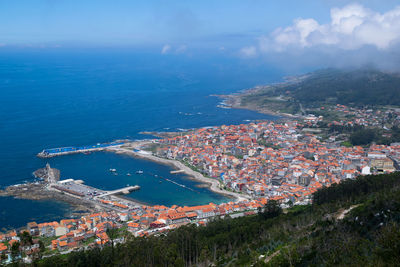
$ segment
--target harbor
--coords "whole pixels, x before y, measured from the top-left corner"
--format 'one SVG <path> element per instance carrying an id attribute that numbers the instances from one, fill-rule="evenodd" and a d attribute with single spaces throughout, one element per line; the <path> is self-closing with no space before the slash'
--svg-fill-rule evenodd
<path id="1" fill-rule="evenodd" d="M 143 150 L 142 148 L 147 146 L 153 144 L 153 140 L 139 140 L 141 141 L 127 142 L 123 146 L 117 147 L 111 147 L 106 150 L 118 154 L 123 154 L 142 159 L 147 160 L 161 164 L 169 166 L 176 169 L 168 172 L 172 174 L 178 175 L 183 173 L 188 175 L 189 179 L 192 179 L 203 184 L 203 185 L 207 185 L 206 188 L 213 192 L 226 197 L 240 201 L 244 200 L 248 200 L 250 198 L 245 194 L 240 194 L 236 192 L 229 191 L 222 188 L 218 180 L 206 177 L 202 174 L 190 168 L 181 162 L 177 160 L 173 160 L 159 157 L 155 156 L 152 152 Z M 170 179 L 164 177 L 165 181 L 166 181 L 193 192 L 198 191 L 191 188 L 177 184 Z"/>
<path id="2" fill-rule="evenodd" d="M 91 186 L 85 185 L 82 180 L 66 179 L 50 184 L 47 186 L 48 190 L 54 190 L 67 195 L 77 198 L 86 202 L 92 202 L 94 205 L 99 206 L 107 210 L 112 210 L 118 212 L 123 212 L 133 208 L 137 207 L 137 203 L 126 198 L 121 198 L 117 195 L 124 194 L 128 194 L 133 191 L 139 190 L 140 186 L 137 185 L 133 186 L 127 186 L 123 188 L 118 189 L 109 191 L 102 190 Z"/>
<path id="3" fill-rule="evenodd" d="M 60 180 L 60 170 L 53 168 L 52 169 L 48 163 L 45 168 L 42 168 L 34 172 L 34 174 L 38 180 L 33 182 L 13 185 L 9 186 L 3 190 L 0 190 L 0 196 L 11 196 L 22 199 L 41 200 L 49 199 L 62 201 L 67 203 L 74 207 L 76 212 L 80 214 L 90 213 L 98 211 L 106 211 L 125 212 L 136 208 L 142 204 L 132 199 L 120 196 L 140 189 L 139 185 L 128 186 L 121 188 L 108 191 L 91 186 L 85 184 L 83 180 L 68 179 Z"/>
<path id="4" fill-rule="evenodd" d="M 162 198 L 153 196 L 155 200 L 148 202 L 148 190 L 163 190 L 169 194 L 173 192 L 179 192 L 179 196 L 191 196 L 195 204 L 205 202 L 201 199 L 204 193 L 208 194 L 208 186 L 182 182 L 182 175 L 187 179 L 191 180 L 192 176 L 186 177 L 188 171 L 175 165 L 158 162 L 157 166 L 148 157 L 153 155 L 150 151 L 143 150 L 136 146 L 132 147 L 132 144 L 148 144 L 152 140 L 142 140 L 134 142 L 126 140 L 119 140 L 102 145 L 74 147 L 74 150 L 60 148 L 44 149 L 40 155 L 50 159 L 48 161 L 54 168 L 47 164 L 45 168 L 38 169 L 34 172 L 35 180 L 26 180 L 20 183 L 9 186 L 0 191 L 0 196 L 31 200 L 64 202 L 70 206 L 65 216 L 70 218 L 98 212 L 109 212 L 128 213 L 135 210 L 144 205 L 159 203 L 171 205 Z M 75 153 L 81 155 L 75 155 L 72 159 L 77 162 L 84 160 L 90 162 L 107 159 L 118 154 L 126 154 L 127 149 L 138 155 L 146 157 L 144 162 L 136 166 L 131 164 L 131 159 L 127 158 L 127 164 L 120 164 L 121 160 L 125 161 L 124 157 L 113 160 L 108 166 L 104 166 L 101 171 L 95 170 L 95 175 L 82 175 L 74 171 L 74 163 L 66 168 L 57 163 L 70 157 L 54 158 L 58 156 Z M 222 197 L 223 191 L 219 190 L 219 196 L 212 201 L 218 202 Z M 99 151 L 112 153 L 93 153 L 89 156 L 84 155 L 91 151 Z M 184 197 L 180 197 L 183 204 L 188 203 Z M 166 169 L 159 173 L 158 168 Z M 131 193 L 141 190 L 143 185 L 144 190 L 136 193 Z M 103 177 L 100 179 L 93 180 L 95 177 Z M 66 179 L 71 177 L 75 179 Z M 151 164 L 150 168 L 146 167 Z"/>
<path id="5" fill-rule="evenodd" d="M 168 171 L 171 175 L 186 174 L 192 178 L 210 186 L 207 187 L 213 192 L 241 200 L 248 198 L 234 192 L 223 190 L 217 180 L 204 177 L 203 175 L 192 170 L 180 162 L 175 160 L 170 160 L 154 156 L 150 151 L 143 150 L 142 147 L 151 144 L 153 144 L 154 140 L 139 140 L 135 141 L 125 140 L 119 140 L 109 143 L 98 144 L 94 146 L 87 146 L 79 147 L 46 149 L 37 155 L 40 157 L 52 157 L 74 153 L 86 153 L 92 151 L 106 151 L 118 154 L 125 154 L 153 161 L 161 164 L 165 164 L 173 167 L 175 170 Z M 198 191 L 185 185 L 176 182 L 176 181 L 161 176 L 153 175 L 160 180 L 159 183 L 165 181 L 187 190 L 198 193 Z M 117 176 L 119 174 L 115 168 L 110 168 L 109 170 L 111 174 Z M 143 174 L 143 170 L 138 170 L 135 174 Z M 126 173 L 126 176 L 131 176 L 130 172 Z M 105 193 L 103 194 L 107 195 L 109 194 Z"/>

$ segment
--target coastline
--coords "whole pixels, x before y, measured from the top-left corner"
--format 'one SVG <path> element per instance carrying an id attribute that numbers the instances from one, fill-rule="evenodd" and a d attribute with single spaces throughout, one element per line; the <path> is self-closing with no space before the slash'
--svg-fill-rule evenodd
<path id="1" fill-rule="evenodd" d="M 243 93 L 227 95 L 212 95 L 221 99 L 225 102 L 224 104 L 224 108 L 239 109 L 255 111 L 259 113 L 278 117 L 282 118 L 293 119 L 300 118 L 300 116 L 292 115 L 294 114 L 284 113 L 265 108 L 261 108 L 256 106 L 242 106 L 240 102 L 240 98 L 250 92 L 245 92 Z"/>
<path id="2" fill-rule="evenodd" d="M 43 179 L 43 182 L 30 182 L 22 184 L 14 185 L 9 186 L 0 191 L 0 197 L 12 197 L 16 199 L 55 201 L 63 202 L 70 206 L 69 212 L 64 215 L 67 218 L 72 218 L 78 216 L 88 215 L 97 212 L 112 210 L 105 207 L 75 196 L 59 191 L 47 186 L 45 182 L 48 178 L 45 173 L 40 172 L 46 168 L 42 168 L 34 172 L 35 177 Z M 122 154 L 155 162 L 156 163 L 166 165 L 178 170 L 182 170 L 190 179 L 200 182 L 200 187 L 206 188 L 215 193 L 228 197 L 234 202 L 238 202 L 248 200 L 252 200 L 250 196 L 226 190 L 220 188 L 220 183 L 218 179 L 209 178 L 185 165 L 180 161 L 163 158 L 155 156 L 150 153 L 145 153 L 135 152 L 134 149 L 141 149 L 141 147 L 153 143 L 148 140 L 139 140 L 128 143 L 126 147 L 109 147 L 103 151 L 118 154 Z M 147 203 L 139 201 L 131 197 L 119 196 L 118 197 L 130 202 L 137 206 L 149 205 Z M 57 180 L 59 180 L 61 174 L 55 168 L 56 172 Z"/>
<path id="3" fill-rule="evenodd" d="M 299 83 L 307 77 L 307 75 L 303 75 L 300 76 L 285 77 L 283 82 L 272 83 L 265 85 L 260 85 L 250 88 L 241 90 L 235 93 L 224 95 L 218 95 L 214 94 L 210 96 L 218 97 L 218 98 L 223 100 L 219 106 L 219 107 L 224 108 L 242 109 L 254 111 L 264 114 L 269 115 L 285 118 L 293 119 L 297 119 L 303 117 L 300 115 L 296 115 L 289 113 L 281 112 L 270 108 L 262 107 L 255 105 L 242 105 L 241 101 L 242 97 L 246 96 L 250 96 L 259 93 L 259 92 L 270 88 L 286 86 L 287 85 Z"/>
<path id="4" fill-rule="evenodd" d="M 214 193 L 228 197 L 233 202 L 238 201 L 251 200 L 250 196 L 226 190 L 220 187 L 220 180 L 216 178 L 209 178 L 185 165 L 181 161 L 159 157 L 151 154 L 147 154 L 133 151 L 133 149 L 139 149 L 144 145 L 151 144 L 148 138 L 147 140 L 137 140 L 129 143 L 129 147 L 112 147 L 101 149 L 105 152 L 111 152 L 117 154 L 122 154 L 142 159 L 169 166 L 175 169 L 182 170 L 190 179 L 200 182 L 199 187 L 207 188 Z M 32 183 L 25 183 L 16 187 L 12 186 L 6 187 L 2 191 L 0 188 L 0 197 L 7 196 L 19 199 L 59 201 L 70 205 L 70 210 L 64 217 L 72 217 L 84 215 L 107 210 L 105 207 L 77 198 L 73 196 Z M 242 96 L 255 90 L 248 90 L 229 95 L 211 95 L 227 101 L 223 104 L 228 108 L 251 110 L 265 114 L 280 117 L 279 119 L 297 118 L 290 114 L 275 112 L 271 110 L 258 108 L 254 106 L 241 106 L 240 101 Z M 180 134 L 184 134 L 192 130 L 184 132 L 140 132 L 140 134 L 155 136 L 159 138 L 169 138 Z M 133 198 L 121 195 L 119 197 L 134 203 L 139 206 L 144 205 L 150 205 L 145 202 L 139 201 Z"/>
<path id="5" fill-rule="evenodd" d="M 81 200 L 66 194 L 62 194 L 54 190 L 49 190 L 42 185 L 44 184 L 30 183 L 26 183 L 24 184 L 14 185 L 6 187 L 4 190 L 0 190 L 0 197 L 12 197 L 18 199 L 22 199 L 40 201 L 40 200 L 49 201 L 57 201 L 62 202 L 68 204 L 71 208 L 71 213 L 66 217 L 76 216 L 74 215 L 90 214 L 98 210 L 98 207 L 87 201 Z"/>
<path id="6" fill-rule="evenodd" d="M 111 207 L 82 198 L 45 186 L 43 184 L 29 183 L 24 184 L 14 185 L 8 187 L 4 190 L 0 190 L 0 197 L 11 197 L 17 199 L 22 199 L 38 201 L 53 201 L 67 203 L 70 207 L 70 211 L 64 216 L 69 218 L 79 216 L 89 215 L 98 212 L 107 212 L 115 210 Z M 124 200 L 135 206 L 149 205 L 147 203 L 139 201 L 133 198 L 122 195 L 113 196 L 115 200 Z"/>
<path id="7" fill-rule="evenodd" d="M 118 154 L 122 154 L 131 156 L 143 159 L 148 160 L 161 164 L 167 165 L 183 171 L 186 174 L 195 180 L 207 185 L 209 189 L 213 192 L 233 198 L 237 201 L 249 200 L 250 198 L 249 196 L 221 189 L 220 189 L 218 180 L 206 177 L 200 173 L 193 170 L 181 162 L 176 160 L 172 160 L 158 157 L 151 154 L 146 154 L 133 151 L 133 149 L 138 149 L 142 146 L 150 143 L 147 141 L 137 141 L 130 143 L 130 148 L 109 148 L 105 151 L 107 151 Z"/>

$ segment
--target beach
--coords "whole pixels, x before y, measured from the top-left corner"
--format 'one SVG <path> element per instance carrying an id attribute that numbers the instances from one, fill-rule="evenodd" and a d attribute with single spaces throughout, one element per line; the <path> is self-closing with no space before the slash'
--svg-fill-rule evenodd
<path id="1" fill-rule="evenodd" d="M 120 147 L 111 147 L 106 149 L 107 151 L 112 152 L 118 154 L 123 154 L 144 159 L 152 161 L 157 163 L 171 166 L 179 170 L 183 170 L 185 174 L 186 174 L 195 180 L 208 185 L 209 189 L 214 192 L 220 194 L 231 197 L 235 199 L 235 201 L 241 201 L 250 199 L 250 197 L 246 195 L 233 192 L 225 190 L 221 188 L 218 180 L 216 179 L 206 177 L 202 174 L 193 170 L 181 162 L 180 161 L 163 158 L 158 157 L 153 155 L 149 152 L 140 150 L 142 146 L 146 145 L 151 144 L 151 141 L 145 140 L 147 141 L 136 141 L 128 144 L 130 146 Z M 133 151 L 138 150 L 139 152 Z"/>

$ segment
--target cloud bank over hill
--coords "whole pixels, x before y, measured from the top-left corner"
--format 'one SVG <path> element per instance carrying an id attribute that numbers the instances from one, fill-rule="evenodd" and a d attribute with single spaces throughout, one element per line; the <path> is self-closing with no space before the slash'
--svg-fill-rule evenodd
<path id="1" fill-rule="evenodd" d="M 400 37 L 400 6 L 382 14 L 378 13 L 366 8 L 359 4 L 353 4 L 340 8 L 331 8 L 331 21 L 327 24 L 320 24 L 315 20 L 311 18 L 307 19 L 296 19 L 291 26 L 276 29 L 270 36 L 263 36 L 260 41 L 260 49 L 266 51 L 273 50 L 278 51 L 282 51 L 289 48 L 297 47 L 304 48 L 323 45 L 330 46 L 336 46 L 343 49 L 350 50 L 357 49 L 366 45 L 370 45 L 375 47 L 380 50 L 385 50 L 399 43 Z"/>
<path id="2" fill-rule="evenodd" d="M 279 27 L 269 34 L 258 37 L 258 43 L 253 46 L 253 56 L 257 53 L 273 58 L 278 56 L 282 57 L 289 54 L 297 58 L 306 56 L 308 61 L 322 60 L 329 61 L 335 66 L 350 64 L 356 65 L 361 64 L 371 64 L 386 68 L 400 68 L 398 48 L 400 48 L 400 6 L 394 8 L 384 13 L 376 12 L 359 4 L 351 4 L 340 8 L 332 8 L 330 12 L 330 22 L 323 24 L 312 18 L 298 18 L 294 20 L 292 25 L 285 27 Z M 240 52 L 246 51 L 244 47 Z"/>

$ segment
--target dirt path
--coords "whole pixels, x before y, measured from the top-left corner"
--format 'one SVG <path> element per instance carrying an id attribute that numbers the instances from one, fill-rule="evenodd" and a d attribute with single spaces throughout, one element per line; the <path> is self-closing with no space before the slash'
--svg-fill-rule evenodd
<path id="1" fill-rule="evenodd" d="M 349 208 L 342 211 L 338 213 L 335 217 L 338 221 L 339 220 L 345 219 L 343 218 L 353 209 L 359 206 L 359 204 L 355 205 L 354 205 L 350 207 Z"/>
<path id="2" fill-rule="evenodd" d="M 266 258 L 264 262 L 267 263 L 273 258 L 279 254 L 280 254 L 280 251 L 282 250 L 278 250 L 276 251 L 272 254 Z"/>

